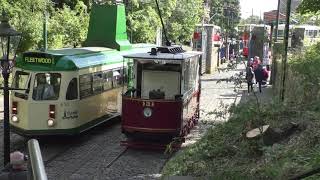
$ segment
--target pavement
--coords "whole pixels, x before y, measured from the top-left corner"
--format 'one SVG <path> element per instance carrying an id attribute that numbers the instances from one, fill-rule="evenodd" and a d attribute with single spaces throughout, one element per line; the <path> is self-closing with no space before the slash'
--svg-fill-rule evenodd
<path id="1" fill-rule="evenodd" d="M 227 121 L 229 116 L 227 112 L 228 107 L 233 104 L 237 105 L 237 104 L 248 101 L 250 99 L 254 99 L 254 94 L 247 94 L 247 87 L 246 83 L 242 83 L 242 88 L 238 88 L 235 92 L 234 83 L 228 82 L 223 81 L 218 83 L 220 79 L 230 78 L 232 76 L 245 70 L 244 64 L 238 64 L 236 69 L 224 71 L 216 72 L 212 74 L 205 74 L 201 77 L 202 89 L 201 87 L 200 110 L 200 119 L 198 124 L 191 132 L 187 137 L 186 143 L 183 144 L 184 147 L 194 143 L 202 137 L 208 129 L 213 127 L 215 123 Z M 262 93 L 256 92 L 257 97 L 262 101 L 269 101 L 272 96 L 272 86 L 267 86 L 262 89 Z M 226 63 L 221 66 L 223 69 L 226 65 Z"/>

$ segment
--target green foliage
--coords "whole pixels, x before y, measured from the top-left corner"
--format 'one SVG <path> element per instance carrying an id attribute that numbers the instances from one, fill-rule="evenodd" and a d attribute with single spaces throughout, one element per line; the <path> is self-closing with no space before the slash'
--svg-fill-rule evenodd
<path id="1" fill-rule="evenodd" d="M 135 11 L 128 13 L 127 20 L 128 18 L 128 32 L 132 37 L 132 41 L 133 43 L 140 42 L 155 42 L 156 34 L 157 27 L 160 27 L 160 21 L 158 17 L 157 12 L 150 6 L 145 6 L 145 7 Z"/>
<path id="2" fill-rule="evenodd" d="M 295 77 L 294 79 L 289 77 L 288 84 L 293 83 L 297 84 L 298 87 L 292 91 L 293 90 L 288 91 L 289 95 L 294 99 L 289 99 L 289 101 L 297 101 L 298 103 L 302 103 L 311 102 L 317 100 L 320 96 L 319 87 L 320 89 L 320 76 L 319 72 L 320 64 L 320 52 L 319 54 L 320 43 L 312 46 L 306 50 L 307 51 L 302 53 L 300 52 L 295 52 L 298 54 L 293 55 L 290 59 L 289 65 L 289 69 L 292 74 L 291 76 Z M 299 98 L 294 98 L 299 92 Z"/>
<path id="3" fill-rule="evenodd" d="M 241 19 L 240 24 L 261 24 L 263 23 L 262 19 L 259 18 L 261 17 L 254 15 L 252 16 L 251 16 L 246 19 Z"/>
<path id="4" fill-rule="evenodd" d="M 187 0 L 178 0 L 177 5 L 171 16 L 169 20 L 171 22 L 167 24 L 169 33 L 169 39 L 173 41 L 174 42 L 181 42 L 190 41 L 191 38 L 194 30 L 195 25 L 200 22 L 201 19 L 203 14 L 202 2 L 204 1 L 200 0 L 195 0 L 191 1 Z"/>
<path id="5" fill-rule="evenodd" d="M 162 172 L 164 177 L 175 175 L 185 176 L 187 175 L 197 177 L 201 179 L 287 179 L 302 172 L 309 170 L 313 167 L 317 167 L 319 162 L 320 157 L 318 152 L 320 148 L 318 144 L 320 133 L 318 130 L 320 128 L 319 117 L 319 111 L 308 111 L 305 106 L 299 106 L 292 104 L 284 105 L 271 102 L 263 105 L 263 109 L 258 112 L 255 102 L 250 101 L 231 108 L 232 117 L 225 123 L 217 124 L 207 131 L 206 135 L 198 142 L 179 153 L 167 163 Z M 257 127 L 252 120 L 256 115 L 272 127 L 279 127 L 292 121 L 296 122 L 300 125 L 301 129 L 299 133 L 294 134 L 287 139 L 271 146 L 265 146 L 259 143 L 255 144 L 245 138 L 245 133 L 253 128 Z M 301 111 L 297 113 L 297 108 Z"/>
<path id="6" fill-rule="evenodd" d="M 13 2 L 11 1 L 2 0 L 0 3 L 0 7 L 6 12 L 7 12 L 10 18 L 12 26 L 16 28 L 16 30 L 21 32 L 23 34 L 22 39 L 21 45 L 19 50 L 20 52 L 25 51 L 29 49 L 33 49 L 38 48 L 42 35 L 43 10 L 45 9 L 45 5 L 44 1 L 40 0 L 18 0 Z"/>
<path id="7" fill-rule="evenodd" d="M 82 2 L 78 2 L 78 3 L 73 10 L 66 6 L 58 11 L 55 11 L 50 19 L 49 24 L 49 30 L 48 34 L 49 40 L 49 48 L 71 47 L 76 47 L 80 45 L 85 40 L 89 22 L 89 17 L 86 10 L 86 6 Z"/>
<path id="8" fill-rule="evenodd" d="M 10 23 L 19 31 L 23 33 L 23 40 L 20 49 L 21 52 L 33 49 L 41 49 L 43 45 L 43 34 L 44 12 L 48 11 L 48 48 L 54 48 L 71 47 L 80 46 L 84 40 L 86 36 L 89 18 L 88 12 L 93 3 L 97 2 L 93 0 L 68 0 L 60 1 L 56 4 L 49 0 L 0 0 L 0 10 L 5 10 L 11 17 Z M 167 29 L 169 40 L 178 43 L 182 43 L 190 41 L 196 24 L 200 23 L 204 14 L 203 0 L 197 0 L 192 1 L 186 0 L 160 0 L 159 4 L 166 29 Z M 147 0 L 143 1 L 135 0 L 130 1 L 124 1 L 127 9 L 127 15 L 128 33 L 131 38 L 133 43 L 142 42 L 148 42 L 155 43 L 157 29 L 162 28 L 154 0 Z M 224 28 L 233 29 L 239 20 L 239 0 L 228 0 L 225 7 L 223 3 L 226 1 L 219 0 L 210 2 L 211 10 L 220 9 L 220 14 L 211 21 Z M 108 4 L 112 2 L 111 0 L 104 0 L 98 2 Z M 217 4 L 220 6 L 215 6 Z"/>
<path id="9" fill-rule="evenodd" d="M 89 18 L 86 7 L 82 1 L 77 1 L 72 11 L 67 5 L 61 9 L 55 9 L 54 4 L 46 0 L 17 0 L 13 1 L 9 0 L 0 0 L 0 8 L 9 14 L 11 25 L 18 31 L 22 33 L 22 40 L 19 51 L 22 52 L 33 49 L 41 49 L 43 46 L 43 25 L 45 17 L 43 12 L 47 11 L 49 16 L 48 21 L 48 48 L 57 48 L 77 46 L 81 44 L 86 35 Z"/>
<path id="10" fill-rule="evenodd" d="M 190 41 L 195 25 L 200 22 L 203 12 L 202 1 L 200 0 L 191 1 L 187 0 L 159 0 L 159 5 L 164 23 L 165 27 L 167 30 L 169 40 L 178 43 Z M 127 5 L 128 17 L 128 30 L 129 36 L 132 35 L 133 42 L 155 42 L 157 28 L 162 28 L 156 5 L 154 0 L 140 1 L 135 0 Z"/>
<path id="11" fill-rule="evenodd" d="M 320 0 L 303 0 L 301 4 L 299 6 L 297 10 L 302 14 L 311 13 L 315 13 L 319 11 L 320 9 Z"/>
<path id="12" fill-rule="evenodd" d="M 210 22 L 221 27 L 221 28 L 226 29 L 229 33 L 231 32 L 232 34 L 235 33 L 234 29 L 240 21 L 240 1 L 238 0 L 211 0 L 210 2 L 209 0 L 210 12 Z"/>

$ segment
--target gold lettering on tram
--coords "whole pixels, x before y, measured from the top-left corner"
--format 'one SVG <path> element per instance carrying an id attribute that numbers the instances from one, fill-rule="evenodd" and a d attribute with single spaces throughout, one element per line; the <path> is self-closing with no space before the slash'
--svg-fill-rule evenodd
<path id="1" fill-rule="evenodd" d="M 154 107 L 154 102 L 148 101 L 143 101 L 142 104 L 143 107 Z"/>

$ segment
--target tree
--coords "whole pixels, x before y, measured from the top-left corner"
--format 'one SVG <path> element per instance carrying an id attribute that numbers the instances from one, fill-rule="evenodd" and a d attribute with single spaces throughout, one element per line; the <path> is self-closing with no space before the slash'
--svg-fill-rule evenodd
<path id="1" fill-rule="evenodd" d="M 240 23 L 243 24 L 260 24 L 264 22 L 259 18 L 261 17 L 254 15 L 252 16 L 251 16 L 246 19 L 242 19 Z"/>
<path id="2" fill-rule="evenodd" d="M 0 3 L 1 10 L 4 10 L 8 14 L 10 18 L 10 22 L 14 28 L 22 33 L 22 39 L 20 47 L 19 52 L 22 52 L 31 49 L 38 49 L 40 45 L 41 39 L 42 41 L 43 13 L 46 6 L 43 0 L 17 0 L 13 1 L 7 0 L 1 0 Z"/>
<path id="3" fill-rule="evenodd" d="M 48 34 L 49 40 L 49 47 L 53 48 L 68 47 L 76 47 L 82 44 L 86 37 L 89 21 L 89 16 L 87 12 L 87 9 L 83 2 L 79 1 L 72 11 L 69 6 L 65 6 L 58 11 L 55 11 L 49 21 L 49 30 Z"/>
<path id="4" fill-rule="evenodd" d="M 210 1 L 209 2 L 210 12 L 210 16 L 209 23 L 213 23 L 221 27 L 229 32 L 233 32 L 235 28 L 240 21 L 240 4 L 239 0 L 212 0 Z"/>
<path id="5" fill-rule="evenodd" d="M 191 1 L 187 0 L 178 0 L 177 5 L 171 16 L 169 20 L 171 22 L 166 25 L 168 26 L 169 38 L 174 42 L 185 42 L 190 41 L 191 38 L 196 24 L 200 22 L 203 15 L 203 11 L 202 0 L 195 0 Z"/>
<path id="6" fill-rule="evenodd" d="M 317 13 L 320 9 L 320 0 L 303 0 L 301 4 L 300 4 L 298 8 L 298 12 L 302 14 L 313 13 Z"/>
<path id="7" fill-rule="evenodd" d="M 159 5 L 164 23 L 166 29 L 170 40 L 176 42 L 176 43 L 190 41 L 193 32 L 196 24 L 200 22 L 202 15 L 203 11 L 202 0 L 196 0 L 192 1 L 186 0 L 159 0 Z M 157 28 L 162 27 L 156 6 L 155 0 L 150 0 L 142 1 L 135 0 L 126 3 L 126 7 L 128 12 L 127 20 L 128 18 L 128 32 L 132 38 L 132 42 L 155 42 Z"/>

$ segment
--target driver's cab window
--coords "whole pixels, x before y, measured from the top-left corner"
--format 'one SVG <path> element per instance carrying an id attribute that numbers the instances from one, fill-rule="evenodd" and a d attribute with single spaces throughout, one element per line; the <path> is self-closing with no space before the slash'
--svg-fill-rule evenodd
<path id="1" fill-rule="evenodd" d="M 27 72 L 20 71 L 16 71 L 13 79 L 12 86 L 13 88 L 22 89 L 26 89 L 24 90 L 15 90 L 15 94 L 14 92 L 15 97 L 21 98 L 24 99 L 28 99 L 28 95 L 30 87 L 30 74 Z"/>
<path id="2" fill-rule="evenodd" d="M 61 75 L 57 73 L 38 73 L 37 75 L 36 73 L 33 90 L 33 96 L 32 94 L 33 99 L 37 101 L 46 100 L 56 100 L 59 98 L 59 94 L 61 81 Z"/>

